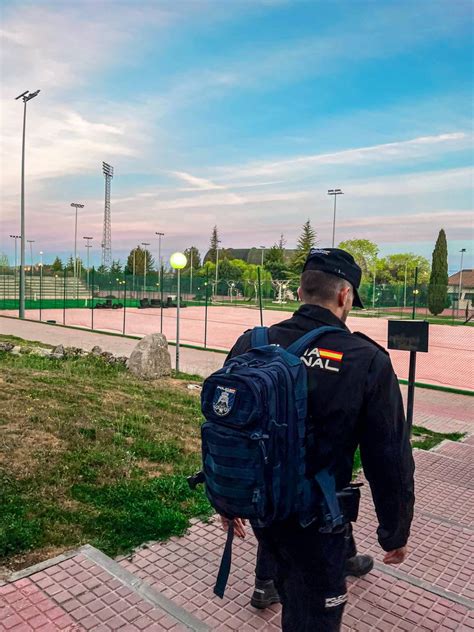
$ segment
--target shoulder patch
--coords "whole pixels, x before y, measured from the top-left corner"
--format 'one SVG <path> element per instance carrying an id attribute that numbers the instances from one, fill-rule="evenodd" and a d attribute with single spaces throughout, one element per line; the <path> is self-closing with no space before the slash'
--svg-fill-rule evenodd
<path id="1" fill-rule="evenodd" d="M 365 340 L 373 345 L 383 352 L 387 355 L 389 355 L 388 351 L 385 348 L 375 341 L 368 336 L 361 332 L 353 332 L 353 336 L 354 335 Z"/>

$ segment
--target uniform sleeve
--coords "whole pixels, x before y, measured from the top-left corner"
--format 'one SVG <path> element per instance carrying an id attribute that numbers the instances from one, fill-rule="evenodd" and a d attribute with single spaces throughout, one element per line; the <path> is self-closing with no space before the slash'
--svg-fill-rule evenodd
<path id="1" fill-rule="evenodd" d="M 385 353 L 378 351 L 372 361 L 367 380 L 364 409 L 361 422 L 360 446 L 362 463 L 365 475 L 370 485 L 379 524 L 377 531 L 379 543 L 386 552 L 404 546 L 408 541 L 414 506 L 414 463 L 408 428 L 405 417 L 400 389 L 389 358 Z"/>

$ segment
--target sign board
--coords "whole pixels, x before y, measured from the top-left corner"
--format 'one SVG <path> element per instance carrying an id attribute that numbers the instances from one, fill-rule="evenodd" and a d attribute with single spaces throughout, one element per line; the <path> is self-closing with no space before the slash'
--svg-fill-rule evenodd
<path id="1" fill-rule="evenodd" d="M 417 352 L 428 352 L 429 330 L 429 324 L 427 321 L 415 320 L 388 320 L 388 349 L 401 350 Z"/>

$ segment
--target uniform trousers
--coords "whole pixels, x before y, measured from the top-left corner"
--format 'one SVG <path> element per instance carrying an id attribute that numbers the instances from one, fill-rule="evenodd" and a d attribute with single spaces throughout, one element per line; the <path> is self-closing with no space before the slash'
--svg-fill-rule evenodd
<path id="1" fill-rule="evenodd" d="M 316 523 L 303 529 L 296 519 L 289 519 L 266 528 L 253 528 L 259 543 L 261 565 L 263 552 L 263 565 L 271 560 L 264 555 L 269 554 L 273 560 L 273 569 L 267 566 L 267 570 L 273 570 L 273 578 L 282 603 L 282 632 L 336 632 L 340 630 L 344 606 L 347 599 L 345 576 L 345 564 L 350 546 L 353 541 L 349 524 L 338 533 L 321 533 Z"/>

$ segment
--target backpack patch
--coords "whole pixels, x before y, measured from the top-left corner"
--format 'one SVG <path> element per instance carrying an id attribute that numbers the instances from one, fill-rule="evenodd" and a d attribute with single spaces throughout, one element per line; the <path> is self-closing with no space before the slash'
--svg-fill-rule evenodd
<path id="1" fill-rule="evenodd" d="M 228 415 L 231 411 L 235 402 L 235 398 L 237 389 L 218 385 L 215 390 L 212 407 L 214 411 L 217 415 L 222 417 Z"/>

